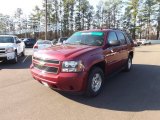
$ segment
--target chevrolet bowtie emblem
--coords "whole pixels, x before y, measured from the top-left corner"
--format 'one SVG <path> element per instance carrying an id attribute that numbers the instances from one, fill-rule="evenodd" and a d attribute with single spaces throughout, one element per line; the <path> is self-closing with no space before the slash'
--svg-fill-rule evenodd
<path id="1" fill-rule="evenodd" d="M 42 66 L 45 65 L 45 62 L 42 61 L 38 63 Z"/>

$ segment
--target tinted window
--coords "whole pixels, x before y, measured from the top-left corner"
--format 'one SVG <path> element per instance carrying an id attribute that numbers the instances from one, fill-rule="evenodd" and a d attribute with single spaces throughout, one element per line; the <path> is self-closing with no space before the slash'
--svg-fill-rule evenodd
<path id="1" fill-rule="evenodd" d="M 113 41 L 113 40 L 118 41 L 117 37 L 115 32 L 109 32 L 108 38 L 108 42 Z"/>
<path id="2" fill-rule="evenodd" d="M 133 43 L 133 41 L 131 37 L 132 36 L 130 36 L 125 33 L 124 32 L 125 39 L 126 37 L 127 43 L 131 44 L 129 43 Z"/>
<path id="3" fill-rule="evenodd" d="M 23 41 L 26 42 L 24 41 L 28 41 L 30 40 L 25 38 Z"/>
<path id="4" fill-rule="evenodd" d="M 16 42 L 19 42 L 17 41 L 21 42 L 21 40 L 17 37 L 15 37 Z"/>
<path id="5" fill-rule="evenodd" d="M 74 33 L 71 37 L 67 39 L 66 44 L 76 44 L 89 45 L 98 46 L 102 46 L 104 41 L 104 33 L 102 32 L 78 32 Z"/>
<path id="6" fill-rule="evenodd" d="M 126 41 L 124 36 L 123 33 L 119 32 L 117 32 L 117 36 L 121 43 L 122 44 L 126 44 Z"/>
<path id="7" fill-rule="evenodd" d="M 13 37 L 0 37 L 0 43 L 14 43 L 14 41 Z"/>

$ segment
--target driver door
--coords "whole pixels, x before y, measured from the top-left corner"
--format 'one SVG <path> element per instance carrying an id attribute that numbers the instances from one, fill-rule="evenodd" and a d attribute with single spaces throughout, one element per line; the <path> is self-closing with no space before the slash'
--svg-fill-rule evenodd
<path id="1" fill-rule="evenodd" d="M 107 46 L 108 46 L 104 51 L 106 64 L 107 74 L 110 74 L 116 71 L 120 68 L 121 64 L 121 55 L 120 53 L 121 49 L 120 45 L 118 46 L 110 46 L 108 45 L 109 41 L 113 40 L 117 40 L 118 42 L 118 39 L 115 32 L 113 31 L 112 31 L 108 33 L 107 42 Z"/>

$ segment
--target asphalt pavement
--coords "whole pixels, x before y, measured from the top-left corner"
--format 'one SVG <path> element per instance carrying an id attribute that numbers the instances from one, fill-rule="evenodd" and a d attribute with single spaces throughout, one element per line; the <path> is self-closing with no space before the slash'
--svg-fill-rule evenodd
<path id="1" fill-rule="evenodd" d="M 100 95 L 94 98 L 86 98 L 82 96 L 78 95 L 74 95 L 65 93 L 60 93 L 50 89 L 40 84 L 32 78 L 29 69 L 31 62 L 32 49 L 26 49 L 26 57 L 20 58 L 17 64 L 4 63 L 0 63 L 0 120 L 160 120 L 160 45 L 152 45 L 150 46 L 143 46 L 137 47 L 135 51 L 135 55 L 133 61 L 133 69 L 129 72 L 121 72 L 113 77 L 106 81 L 104 89 Z"/>

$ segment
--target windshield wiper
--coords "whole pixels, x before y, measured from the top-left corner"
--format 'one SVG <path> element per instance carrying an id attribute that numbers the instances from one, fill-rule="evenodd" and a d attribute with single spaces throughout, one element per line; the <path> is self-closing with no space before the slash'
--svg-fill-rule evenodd
<path id="1" fill-rule="evenodd" d="M 77 44 L 83 45 L 87 45 L 92 46 L 92 44 L 89 44 L 80 42 Z"/>
<path id="2" fill-rule="evenodd" d="M 64 44 L 75 45 L 90 45 L 92 44 L 81 43 L 83 42 L 79 42 L 75 43 L 66 43 Z"/>
<path id="3" fill-rule="evenodd" d="M 74 45 L 76 44 L 70 43 L 64 43 L 70 45 Z"/>

